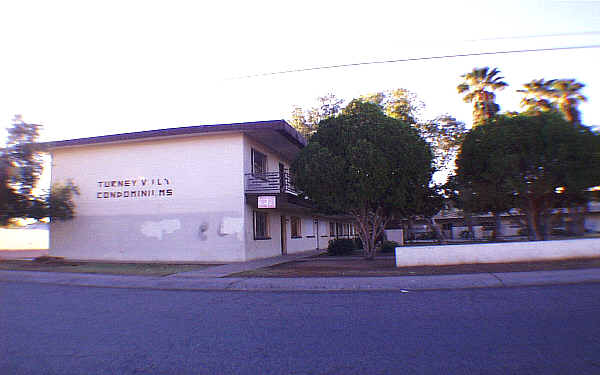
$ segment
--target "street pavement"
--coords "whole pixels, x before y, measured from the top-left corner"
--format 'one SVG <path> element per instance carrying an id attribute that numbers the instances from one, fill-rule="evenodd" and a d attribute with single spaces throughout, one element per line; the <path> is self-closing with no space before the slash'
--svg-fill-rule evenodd
<path id="1" fill-rule="evenodd" d="M 0 281 L 0 375 L 105 375 L 294 374 L 298 375 L 429 374 L 600 374 L 600 289 L 597 284 L 587 284 L 408 292 L 384 291 L 276 292 L 180 291 L 98 288 Z"/>
<path id="2" fill-rule="evenodd" d="M 91 274 L 63 273 L 27 271 L 0 271 L 0 281 L 40 283 L 60 285 L 167 290 L 194 290 L 271 291 L 376 291 L 447 290 L 481 288 L 499 288 L 523 286 L 555 285 L 585 283 L 600 283 L 600 268 L 588 269 L 524 272 L 489 273 L 454 275 L 382 277 L 306 277 L 302 278 L 226 277 L 237 273 L 270 266 L 317 255 L 319 250 L 304 253 L 236 263 L 212 267 L 197 271 L 185 272 L 163 277 L 149 276 L 126 276 Z"/>

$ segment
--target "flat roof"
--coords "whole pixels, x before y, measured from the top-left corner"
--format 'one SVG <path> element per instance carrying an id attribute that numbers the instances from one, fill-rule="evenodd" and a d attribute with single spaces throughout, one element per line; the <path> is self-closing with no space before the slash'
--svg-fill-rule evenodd
<path id="1" fill-rule="evenodd" d="M 147 140 L 159 138 L 225 132 L 241 132 L 250 134 L 259 139 L 263 138 L 267 133 L 276 133 L 284 138 L 293 145 L 299 148 L 306 146 L 307 142 L 305 138 L 295 129 L 284 120 L 273 120 L 267 121 L 205 125 L 171 128 L 116 134 L 56 141 L 41 143 L 40 145 L 49 150 L 58 148 L 91 145 L 96 145 L 106 143 L 124 142 L 140 140 Z"/>

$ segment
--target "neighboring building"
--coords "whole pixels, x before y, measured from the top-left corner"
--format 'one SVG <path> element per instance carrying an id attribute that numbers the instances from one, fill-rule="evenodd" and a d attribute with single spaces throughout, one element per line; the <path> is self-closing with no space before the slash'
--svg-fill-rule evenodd
<path id="1" fill-rule="evenodd" d="M 289 176 L 290 164 L 300 149 L 306 145 L 305 139 L 284 120 L 260 122 L 184 127 L 51 142 L 47 144 L 52 157 L 52 183 L 59 183 L 71 179 L 81 192 L 75 197 L 76 215 L 73 220 L 52 222 L 50 226 L 50 255 L 78 259 L 133 261 L 183 261 L 216 262 L 242 261 L 327 247 L 329 239 L 342 235 L 351 237 L 353 230 L 348 220 L 314 215 L 309 201 L 299 198 Z"/>
<path id="2" fill-rule="evenodd" d="M 434 216 L 435 221 L 441 228 L 447 240 L 464 240 L 468 231 L 468 226 L 462 211 L 457 209 L 443 209 Z M 527 219 L 525 214 L 514 208 L 508 213 L 501 213 L 501 237 L 525 237 L 527 231 L 526 226 Z M 406 220 L 400 220 L 393 223 L 389 228 L 404 228 L 405 240 L 422 240 L 433 239 L 435 236 L 425 219 L 419 218 L 410 223 Z M 555 209 L 553 213 L 553 234 L 559 236 L 571 235 L 577 224 L 576 220 L 581 217 L 569 213 L 568 209 Z M 495 220 L 491 213 L 473 215 L 471 218 L 475 239 L 491 239 L 495 226 Z M 586 208 L 580 215 L 583 220 L 583 228 L 585 232 L 600 233 L 600 202 L 589 202 Z"/>

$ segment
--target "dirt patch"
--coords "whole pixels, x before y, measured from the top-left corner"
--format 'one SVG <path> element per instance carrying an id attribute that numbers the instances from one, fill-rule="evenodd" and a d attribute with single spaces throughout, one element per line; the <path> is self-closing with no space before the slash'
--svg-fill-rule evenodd
<path id="1" fill-rule="evenodd" d="M 385 276 L 408 276 L 488 273 L 517 272 L 595 268 L 600 268 L 600 258 L 569 259 L 554 261 L 480 264 L 471 264 L 444 266 L 434 266 L 396 267 L 394 257 L 381 257 L 374 260 L 368 261 L 358 257 L 318 257 L 300 260 L 231 275 L 228 277 L 337 277 L 350 276 L 354 277 Z"/>
<path id="2" fill-rule="evenodd" d="M 200 270 L 215 266 L 214 264 L 176 264 L 154 263 L 118 263 L 96 262 L 71 261 L 56 257 L 40 257 L 33 260 L 0 260 L 0 270 L 36 271 L 45 272 L 61 272 L 98 274 L 127 275 L 164 276 L 181 272 Z"/>

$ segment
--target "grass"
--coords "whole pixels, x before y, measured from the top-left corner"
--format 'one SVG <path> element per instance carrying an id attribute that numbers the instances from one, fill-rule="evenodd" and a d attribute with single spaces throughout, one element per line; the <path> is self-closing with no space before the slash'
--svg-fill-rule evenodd
<path id="1" fill-rule="evenodd" d="M 126 275 L 165 276 L 181 272 L 200 270 L 216 265 L 212 264 L 179 264 L 157 263 L 117 263 L 85 261 L 71 261 L 61 258 L 44 256 L 31 260 L 0 260 L 0 270 L 27 271 L 54 272 L 85 273 L 95 274 Z"/>
<path id="2" fill-rule="evenodd" d="M 231 275 L 228 277 L 340 277 L 347 276 L 351 277 L 414 276 L 463 274 L 486 273 L 545 271 L 575 269 L 600 268 L 600 258 L 580 258 L 549 261 L 479 264 L 467 264 L 443 266 L 430 266 L 396 267 L 394 256 L 380 256 L 371 261 L 367 261 L 359 257 L 350 257 L 330 257 L 329 259 L 322 257 L 300 260 Z"/>

